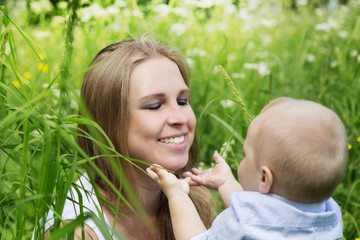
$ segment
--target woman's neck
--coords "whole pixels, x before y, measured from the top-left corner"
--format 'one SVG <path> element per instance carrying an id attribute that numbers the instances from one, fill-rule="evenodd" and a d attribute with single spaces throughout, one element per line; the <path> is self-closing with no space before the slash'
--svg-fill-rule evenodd
<path id="1" fill-rule="evenodd" d="M 129 197 L 128 201 L 131 207 L 123 202 L 119 204 L 115 201 L 111 201 L 111 198 L 104 195 L 105 199 L 114 207 L 119 206 L 119 214 L 115 215 L 114 211 L 104 203 L 102 204 L 104 212 L 111 225 L 113 226 L 116 220 L 115 227 L 118 232 L 128 239 L 150 239 L 148 238 L 151 234 L 151 229 L 157 229 L 153 224 L 157 222 L 156 216 L 162 191 L 161 190 L 158 184 L 145 174 L 139 171 L 136 176 L 137 176 L 134 192 L 137 197 Z"/>

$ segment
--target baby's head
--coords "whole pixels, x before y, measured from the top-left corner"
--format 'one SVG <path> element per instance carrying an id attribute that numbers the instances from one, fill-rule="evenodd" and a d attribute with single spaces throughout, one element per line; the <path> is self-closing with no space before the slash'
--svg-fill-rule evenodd
<path id="1" fill-rule="evenodd" d="M 249 127 L 246 140 L 244 144 L 245 157 L 239 166 L 239 179 L 245 190 L 250 190 L 274 193 L 296 202 L 311 203 L 323 201 L 331 196 L 342 179 L 345 173 L 348 155 L 346 131 L 342 122 L 333 111 L 319 104 L 310 101 L 287 98 L 278 98 L 269 103 L 252 122 Z"/>

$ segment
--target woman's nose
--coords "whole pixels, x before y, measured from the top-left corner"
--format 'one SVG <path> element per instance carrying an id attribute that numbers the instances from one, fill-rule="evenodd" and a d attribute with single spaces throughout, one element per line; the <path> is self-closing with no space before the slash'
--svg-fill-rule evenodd
<path id="1" fill-rule="evenodd" d="M 182 125 L 187 123 L 188 119 L 188 117 L 184 109 L 180 108 L 182 107 L 178 105 L 170 108 L 169 111 L 167 121 L 169 125 Z"/>

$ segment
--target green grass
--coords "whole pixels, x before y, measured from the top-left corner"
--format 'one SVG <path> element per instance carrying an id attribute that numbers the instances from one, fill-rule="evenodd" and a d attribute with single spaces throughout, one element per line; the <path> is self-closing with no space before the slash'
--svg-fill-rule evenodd
<path id="1" fill-rule="evenodd" d="M 79 91 L 83 76 L 91 60 L 100 49 L 127 36 L 150 32 L 171 44 L 178 46 L 190 61 L 191 75 L 192 106 L 198 118 L 197 132 L 200 142 L 203 167 L 210 167 L 212 153 L 216 150 L 226 153 L 226 159 L 234 170 L 243 157 L 242 144 L 251 117 L 259 113 L 260 109 L 275 97 L 284 96 L 313 100 L 331 108 L 340 116 L 346 126 L 350 147 L 347 174 L 334 195 L 335 200 L 341 205 L 344 223 L 344 239 L 360 238 L 360 164 L 360 46 L 360 2 L 354 0 L 330 12 L 325 5 L 299 7 L 296 11 L 280 1 L 275 4 L 263 2 L 253 9 L 244 0 L 233 6 L 234 13 L 228 7 L 216 6 L 206 8 L 184 5 L 183 1 L 170 1 L 169 5 L 180 8 L 186 15 L 176 14 L 174 8 L 168 15 L 160 16 L 155 7 L 162 1 L 153 1 L 146 4 L 130 0 L 127 6 L 117 6 L 117 15 L 98 16 L 82 22 L 86 5 L 80 5 L 76 21 L 65 29 L 63 24 L 56 24 L 56 14 L 62 17 L 71 13 L 70 9 L 43 11 L 38 14 L 15 5 L 9 0 L 7 9 L 1 5 L 0 74 L 0 186 L 0 239 L 26 239 L 30 237 L 34 228 L 54 201 L 53 208 L 60 213 L 68 190 L 81 172 L 81 166 L 92 160 L 84 157 L 76 142 L 78 122 L 84 121 L 97 127 L 92 121 L 76 116 L 79 102 Z M 77 222 L 58 232 L 59 236 L 63 233 L 69 232 L 87 216 L 83 216 Z M 184 25 L 184 32 L 172 30 L 177 22 Z M 115 5 L 109 0 L 103 5 L 97 1 L 103 8 Z M 222 105 L 225 100 L 232 100 L 234 104 L 226 107 Z M 143 16 L 133 13 L 136 9 L 143 12 Z"/>

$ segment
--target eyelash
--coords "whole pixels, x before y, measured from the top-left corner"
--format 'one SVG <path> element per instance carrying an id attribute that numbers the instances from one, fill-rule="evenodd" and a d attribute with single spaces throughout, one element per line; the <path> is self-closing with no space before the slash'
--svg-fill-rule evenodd
<path id="1" fill-rule="evenodd" d="M 177 102 L 179 105 L 188 105 L 189 103 L 188 99 L 186 98 L 182 98 L 184 99 L 178 99 Z"/>
<path id="2" fill-rule="evenodd" d="M 158 110 L 161 106 L 161 104 L 159 103 L 153 103 L 155 104 L 151 104 L 144 107 L 145 109 L 152 110 Z"/>
<path id="3" fill-rule="evenodd" d="M 153 103 L 155 104 L 151 104 L 144 107 L 144 109 L 153 110 L 157 110 L 163 105 L 160 103 Z M 178 105 L 183 106 L 188 105 L 189 103 L 188 99 L 186 98 L 182 98 L 184 99 L 177 99 L 177 101 Z"/>

